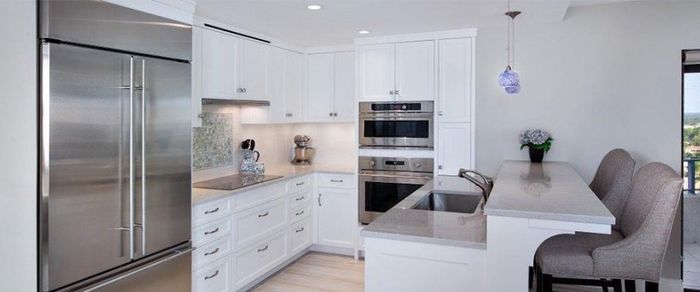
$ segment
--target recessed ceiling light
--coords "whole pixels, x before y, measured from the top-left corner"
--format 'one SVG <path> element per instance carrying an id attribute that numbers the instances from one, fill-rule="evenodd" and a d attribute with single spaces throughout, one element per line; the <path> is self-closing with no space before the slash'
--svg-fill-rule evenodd
<path id="1" fill-rule="evenodd" d="M 307 4 L 307 9 L 312 10 L 319 10 L 323 8 L 322 5 L 316 4 L 309 4 L 308 6 Z"/>
<path id="2" fill-rule="evenodd" d="M 367 30 L 361 30 L 357 32 L 360 34 L 368 34 L 371 32 Z"/>

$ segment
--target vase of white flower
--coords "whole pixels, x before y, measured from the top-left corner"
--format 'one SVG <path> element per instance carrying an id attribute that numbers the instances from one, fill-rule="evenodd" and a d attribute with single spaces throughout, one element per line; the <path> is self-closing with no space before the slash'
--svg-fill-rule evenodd
<path id="1" fill-rule="evenodd" d="M 543 160 L 544 154 L 550 150 L 552 141 L 554 140 L 548 132 L 540 129 L 529 129 L 522 132 L 520 136 L 521 150 L 526 147 L 528 147 L 530 159 L 531 163 L 541 163 Z"/>

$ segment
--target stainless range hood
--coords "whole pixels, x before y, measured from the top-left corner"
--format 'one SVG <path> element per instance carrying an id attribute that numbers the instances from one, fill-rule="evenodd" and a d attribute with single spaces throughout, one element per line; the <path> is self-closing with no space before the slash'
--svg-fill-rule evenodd
<path id="1" fill-rule="evenodd" d="M 202 105 L 240 105 L 263 106 L 269 106 L 271 102 L 264 100 L 258 100 L 236 99 L 216 99 L 202 98 Z"/>

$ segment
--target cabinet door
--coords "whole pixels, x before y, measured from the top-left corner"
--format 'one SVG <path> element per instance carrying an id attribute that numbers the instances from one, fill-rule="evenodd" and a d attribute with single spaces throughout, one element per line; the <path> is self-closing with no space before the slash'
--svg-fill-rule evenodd
<path id="1" fill-rule="evenodd" d="M 269 115 L 268 122 L 283 122 L 285 119 L 285 78 L 286 78 L 284 70 L 285 66 L 285 59 L 286 51 L 282 49 L 274 47 L 269 48 L 269 54 L 267 70 L 268 97 L 270 102 L 269 111 Z"/>
<path id="2" fill-rule="evenodd" d="M 192 127 L 201 127 L 202 123 L 201 113 L 202 115 L 202 102 L 201 104 L 202 96 L 202 57 L 203 29 L 199 27 L 193 26 L 192 29 L 192 53 L 191 70 L 192 78 L 191 83 L 192 97 L 191 101 L 192 107 Z"/>
<path id="3" fill-rule="evenodd" d="M 307 117 L 309 121 L 331 121 L 333 118 L 334 80 L 334 64 L 335 56 L 331 53 L 326 53 L 322 54 L 312 54 L 308 56 L 308 82 Z"/>
<path id="4" fill-rule="evenodd" d="M 238 56 L 239 66 L 238 76 L 239 84 L 239 88 L 243 88 L 243 93 L 239 95 L 242 99 L 259 100 L 269 100 L 267 93 L 267 74 L 268 46 L 254 41 L 239 39 L 239 48 L 240 52 Z"/>
<path id="5" fill-rule="evenodd" d="M 382 44 L 378 45 L 367 45 L 358 47 L 359 85 L 359 101 L 393 101 L 394 97 L 392 93 L 395 89 L 394 83 L 395 81 L 395 73 L 394 44 Z"/>
<path id="6" fill-rule="evenodd" d="M 336 122 L 354 122 L 355 93 L 355 69 L 354 52 L 343 52 L 335 54 L 335 81 L 334 116 Z"/>
<path id="7" fill-rule="evenodd" d="M 354 238 L 357 227 L 356 211 L 357 201 L 356 191 L 352 190 L 334 189 L 321 188 L 316 199 L 318 219 L 317 225 L 318 227 L 317 233 L 318 239 L 318 244 L 330 246 L 350 248 L 354 248 Z"/>
<path id="8" fill-rule="evenodd" d="M 459 39 L 439 40 L 439 74 L 440 78 L 439 82 L 438 119 L 440 122 L 463 123 L 467 123 L 471 121 L 472 64 L 472 50 L 471 39 L 467 38 Z"/>
<path id="9" fill-rule="evenodd" d="M 284 116 L 286 122 L 299 122 L 303 121 L 304 115 L 304 62 L 304 56 L 299 53 L 289 51 L 285 51 L 284 81 L 285 103 L 285 111 Z"/>
<path id="10" fill-rule="evenodd" d="M 418 42 L 400 43 L 396 44 L 396 93 L 395 95 L 397 100 L 413 101 L 418 100 L 434 100 L 435 66 L 434 41 L 422 41 Z"/>
<path id="11" fill-rule="evenodd" d="M 222 99 L 233 99 L 236 95 L 237 84 L 236 71 L 236 61 L 237 45 L 238 39 L 226 34 L 206 29 L 204 29 L 202 36 L 202 76 L 203 98 Z"/>
<path id="12" fill-rule="evenodd" d="M 457 175 L 460 168 L 473 169 L 472 161 L 471 124 L 467 123 L 439 123 L 438 167 L 438 171 L 439 175 Z"/>

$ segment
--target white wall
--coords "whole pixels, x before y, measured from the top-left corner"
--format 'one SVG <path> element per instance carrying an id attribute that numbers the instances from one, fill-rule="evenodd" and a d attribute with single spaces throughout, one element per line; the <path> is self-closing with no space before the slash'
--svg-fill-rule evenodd
<path id="1" fill-rule="evenodd" d="M 524 24 L 516 26 L 516 70 L 521 74 L 522 92 L 518 95 L 507 95 L 496 84 L 497 75 L 506 66 L 505 49 L 505 27 L 479 29 L 477 41 L 477 74 L 476 79 L 477 101 L 476 166 L 480 170 L 494 175 L 503 159 L 527 159 L 527 153 L 518 149 L 518 133 L 525 128 L 544 128 L 552 132 L 555 139 L 552 150 L 544 159 L 570 161 L 583 177 L 590 181 L 601 159 L 606 152 L 617 147 L 628 149 L 640 165 L 653 161 L 663 162 L 681 171 L 681 50 L 700 48 L 700 2 L 667 1 L 663 3 L 637 2 L 570 9 L 562 23 Z M 675 277 L 677 271 L 667 272 L 666 276 Z"/>
<path id="2" fill-rule="evenodd" d="M 3 291 L 33 291 L 37 290 L 36 218 L 37 184 L 36 177 L 37 166 L 36 113 L 37 100 L 36 85 L 36 2 L 29 0 L 0 0 L 0 27 L 3 42 L 0 48 L 0 55 L 6 58 L 0 73 L 0 87 L 4 89 L 0 95 L 0 133 L 4 134 L 0 148 L 0 221 L 3 225 L 0 240 L 0 281 Z"/>

